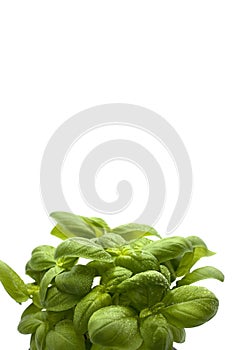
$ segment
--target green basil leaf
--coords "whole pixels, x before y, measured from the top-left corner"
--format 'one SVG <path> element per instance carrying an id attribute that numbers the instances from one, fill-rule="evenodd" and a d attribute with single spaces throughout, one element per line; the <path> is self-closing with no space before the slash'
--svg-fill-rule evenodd
<path id="1" fill-rule="evenodd" d="M 182 254 L 183 254 L 188 251 L 192 251 L 193 250 L 192 246 L 188 240 L 182 237 L 174 236 L 175 237 L 164 238 L 160 240 L 152 242 L 153 243 L 146 245 L 143 250 L 151 253 L 158 259 L 160 263 L 173 259 Z"/>
<path id="2" fill-rule="evenodd" d="M 28 315 L 37 313 L 41 311 L 41 309 L 39 309 L 36 305 L 35 306 L 32 302 L 24 311 L 21 316 L 21 319 L 26 316 Z"/>
<path id="3" fill-rule="evenodd" d="M 99 260 L 107 262 L 111 262 L 112 258 L 110 254 L 105 251 L 102 247 L 91 240 L 84 238 L 78 238 L 74 237 L 76 238 L 71 238 L 66 240 L 60 244 L 57 248 L 55 252 L 55 258 L 58 259 L 58 265 L 59 263 L 59 259 L 63 257 L 80 257 L 90 259 Z"/>
<path id="4" fill-rule="evenodd" d="M 166 319 L 160 314 L 156 314 L 158 315 L 151 316 L 141 319 L 140 324 L 140 332 L 144 341 L 145 347 L 146 349 L 151 350 L 157 349 L 162 350 L 170 350 L 172 349 L 173 339 L 173 335 L 171 330 L 168 324 Z"/>
<path id="5" fill-rule="evenodd" d="M 129 308 L 122 306 L 107 306 L 95 312 L 91 317 L 88 324 L 88 330 L 91 341 L 95 344 L 98 344 L 103 346 L 112 347 L 117 350 L 119 349 L 136 350 L 142 343 L 142 339 L 139 332 L 137 316 L 133 310 Z"/>
<path id="6" fill-rule="evenodd" d="M 55 279 L 55 283 L 58 289 L 62 292 L 73 294 L 77 295 L 78 298 L 81 298 L 90 292 L 94 277 L 95 273 L 94 269 L 91 268 L 85 265 L 75 265 L 70 271 L 57 275 Z"/>
<path id="7" fill-rule="evenodd" d="M 29 276 L 36 282 L 37 282 L 39 285 L 42 278 L 43 278 L 44 274 L 46 271 L 47 270 L 41 271 L 36 271 L 32 269 L 30 260 L 29 260 L 26 265 L 25 269 L 25 273 Z"/>
<path id="8" fill-rule="evenodd" d="M 171 274 L 169 270 L 166 266 L 162 265 L 160 265 L 160 271 L 167 280 L 170 286 L 171 282 Z"/>
<path id="9" fill-rule="evenodd" d="M 218 307 L 218 300 L 214 294 L 206 288 L 197 286 L 182 286 L 172 290 L 167 294 L 163 300 L 165 307 L 160 310 L 163 315 L 167 318 L 168 322 L 174 325 L 179 328 L 185 328 L 194 327 L 202 324 L 206 322 L 212 318 L 216 314 Z"/>
<path id="10" fill-rule="evenodd" d="M 93 240 L 95 242 L 100 245 L 104 248 L 109 248 L 122 246 L 122 245 L 126 244 L 126 241 L 120 235 L 113 233 L 107 233 L 102 236 Z"/>
<path id="11" fill-rule="evenodd" d="M 94 229 L 96 237 L 99 237 L 103 235 L 108 232 L 111 232 L 111 228 L 108 225 L 103 219 L 95 217 L 87 217 L 81 216 L 82 219 L 89 225 Z"/>
<path id="12" fill-rule="evenodd" d="M 27 286 L 26 285 L 16 272 L 7 265 L 7 264 L 0 260 L 0 281 L 6 291 L 15 301 L 19 303 L 27 301 L 29 297 L 27 290 Z"/>
<path id="13" fill-rule="evenodd" d="M 101 279 L 100 283 L 105 285 L 107 291 L 111 292 L 115 292 L 116 291 L 119 284 L 126 279 L 130 278 L 132 275 L 133 274 L 132 271 L 122 267 L 116 266 L 106 271 L 103 275 Z"/>
<path id="14" fill-rule="evenodd" d="M 47 245 L 43 245 L 39 246 L 32 251 L 32 256 L 30 260 L 30 266 L 32 270 L 37 271 L 43 271 L 55 266 L 55 262 L 56 263 L 54 258 L 55 248 L 51 246 Z"/>
<path id="15" fill-rule="evenodd" d="M 44 308 L 43 307 L 42 302 L 41 304 L 40 294 L 40 290 L 38 285 L 33 286 L 35 287 L 35 288 L 32 294 L 32 300 L 35 306 L 39 308 L 40 309 Z"/>
<path id="16" fill-rule="evenodd" d="M 155 236 L 161 238 L 161 237 L 156 230 L 152 227 L 147 225 L 134 223 L 130 223 L 128 224 L 119 226 L 112 229 L 112 232 L 117 234 L 121 236 L 127 241 L 129 241 L 140 238 L 144 236 Z"/>
<path id="17" fill-rule="evenodd" d="M 115 266 L 114 265 L 113 263 L 112 263 L 100 261 L 91 261 L 85 266 L 87 266 L 94 269 L 95 271 L 95 276 L 100 276 L 104 273 L 109 269 Z"/>
<path id="18" fill-rule="evenodd" d="M 47 319 L 51 327 L 55 325 L 59 322 L 65 319 L 73 320 L 73 309 L 68 309 L 70 310 L 61 311 L 59 312 L 47 311 Z"/>
<path id="19" fill-rule="evenodd" d="M 58 223 L 55 227 L 51 232 L 51 234 L 59 238 L 64 239 L 75 237 L 93 238 L 96 237 L 94 228 L 88 224 L 83 219 L 83 217 L 76 215 L 72 213 L 64 212 L 54 212 L 49 215 Z"/>
<path id="20" fill-rule="evenodd" d="M 43 304 L 44 308 L 45 308 L 49 311 L 55 311 L 59 312 L 60 311 L 64 311 L 69 309 L 76 305 L 79 299 L 78 299 L 76 295 L 72 295 L 67 293 L 60 292 L 56 287 L 50 287 L 47 292 L 47 295 L 45 300 Z"/>
<path id="21" fill-rule="evenodd" d="M 127 293 L 128 297 L 131 301 L 132 305 L 139 310 L 146 309 L 144 308 L 150 307 L 157 303 L 161 301 L 161 300 L 165 295 L 169 289 L 169 285 L 167 280 L 160 272 L 151 270 L 149 271 L 141 272 L 122 282 L 118 287 L 119 292 Z"/>
<path id="22" fill-rule="evenodd" d="M 41 303 L 43 303 L 45 299 L 47 292 L 48 287 L 49 285 L 56 276 L 61 273 L 64 269 L 58 266 L 54 266 L 56 267 L 51 268 L 46 272 L 41 281 L 40 286 L 40 295 Z"/>
<path id="23" fill-rule="evenodd" d="M 102 308 L 111 304 L 111 298 L 109 294 L 105 292 L 103 287 L 101 286 L 96 286 L 93 290 L 77 303 L 74 313 L 74 324 L 76 331 L 82 334 L 86 333 L 87 329 L 88 322 L 92 314 L 99 309 Z"/>
<path id="24" fill-rule="evenodd" d="M 206 244 L 200 237 L 196 236 L 188 236 L 187 238 L 194 248 L 197 247 L 203 247 L 207 248 L 207 245 Z"/>
<path id="25" fill-rule="evenodd" d="M 195 246 L 193 252 L 190 253 L 186 253 L 181 259 L 178 267 L 176 271 L 176 276 L 179 277 L 187 274 L 190 270 L 195 264 L 198 261 L 203 257 L 206 257 L 214 255 L 215 253 L 211 251 L 207 248 L 203 246 L 196 247 Z"/>
<path id="26" fill-rule="evenodd" d="M 42 322 L 37 328 L 35 334 L 35 341 L 36 349 L 39 350 L 44 350 L 45 347 L 46 337 L 49 330 L 49 324 L 46 322 Z"/>
<path id="27" fill-rule="evenodd" d="M 85 350 L 85 344 L 84 337 L 79 334 L 75 332 L 73 324 L 73 322 L 69 320 L 64 320 L 56 324 L 56 325 L 54 330 L 50 330 L 47 335 L 46 338 L 46 346 L 48 350 L 62 350 L 66 349 L 73 350 Z"/>
<path id="28" fill-rule="evenodd" d="M 38 350 L 35 342 L 35 334 L 32 334 L 30 340 L 30 349 L 28 350 Z"/>
<path id="29" fill-rule="evenodd" d="M 141 237 L 143 238 L 140 238 L 136 240 L 129 243 L 132 248 L 138 251 L 138 250 L 140 251 L 147 245 L 153 242 L 152 240 L 145 237 Z"/>
<path id="30" fill-rule="evenodd" d="M 25 316 L 22 318 L 21 319 L 18 326 L 18 331 L 23 334 L 30 334 L 35 333 L 36 330 L 38 326 L 42 324 L 46 319 L 47 315 L 46 312 L 40 311 L 40 312 L 33 314 L 29 314 Z"/>
<path id="31" fill-rule="evenodd" d="M 126 248 L 122 250 L 121 255 L 117 256 L 115 259 L 115 264 L 118 266 L 124 267 L 130 270 L 134 273 L 137 273 L 149 270 L 158 270 L 159 268 L 159 263 L 157 259 L 150 252 L 142 251 L 137 252 L 131 249 Z"/>
<path id="32" fill-rule="evenodd" d="M 171 324 L 169 324 L 169 327 L 173 335 L 173 338 L 174 342 L 178 343 L 182 343 L 185 342 L 186 334 L 185 329 L 183 328 L 179 328 Z"/>
<path id="33" fill-rule="evenodd" d="M 213 278 L 223 282 L 224 281 L 224 277 L 223 273 L 219 270 L 211 266 L 204 266 L 206 267 L 202 267 L 195 270 L 190 273 L 186 274 L 184 278 L 183 278 L 177 282 L 177 286 L 188 285 L 204 279 Z"/>
<path id="34" fill-rule="evenodd" d="M 94 344 L 91 346 L 91 350 L 115 350 L 115 348 L 111 348 L 96 344 Z"/>

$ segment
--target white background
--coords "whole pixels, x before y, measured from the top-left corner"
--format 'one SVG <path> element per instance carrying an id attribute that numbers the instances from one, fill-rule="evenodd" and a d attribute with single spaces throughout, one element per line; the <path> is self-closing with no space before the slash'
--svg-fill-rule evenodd
<path id="1" fill-rule="evenodd" d="M 5 261 L 23 276 L 25 263 L 29 258 L 31 249 L 40 244 L 57 244 L 57 240 L 49 235 L 52 225 L 44 209 L 40 194 L 39 181 L 40 164 L 45 146 L 55 130 L 67 119 L 81 110 L 103 103 L 120 102 L 136 104 L 152 109 L 166 119 L 177 131 L 187 147 L 193 166 L 194 184 L 192 201 L 185 219 L 174 233 L 182 235 L 196 234 L 205 239 L 211 249 L 219 253 L 203 263 L 212 264 L 223 270 L 226 276 L 225 284 L 215 281 L 207 281 L 202 283 L 213 290 L 220 299 L 220 307 L 217 316 L 206 325 L 187 331 L 187 343 L 177 346 L 178 350 L 210 349 L 215 350 L 231 346 L 232 320 L 232 281 L 231 258 L 233 178 L 232 161 L 233 71 L 232 67 L 233 11 L 232 1 L 120 1 L 10 1 L 1 1 L 0 10 L 1 59 L 0 72 L 0 116 L 1 169 L 0 176 L 1 232 L 0 259 Z M 16 328 L 23 307 L 12 301 L 0 285 L 0 342 L 1 348 L 28 350 L 29 338 L 17 333 Z M 77 150 L 71 150 L 63 175 L 64 191 L 71 206 L 76 206 L 74 198 L 79 198 L 74 172 L 78 170 L 71 160 L 92 145 L 96 137 L 87 137 Z M 172 163 L 164 150 L 164 165 L 168 183 L 168 207 L 174 200 L 178 183 Z M 134 211 L 140 211 L 138 199 L 131 204 L 135 207 L 130 213 L 109 219 L 109 223 L 120 224 L 133 220 Z M 97 180 L 100 194 L 114 193 L 106 169 L 105 180 Z M 131 138 L 137 138 L 138 142 L 149 142 L 144 134 L 139 138 L 135 131 L 126 131 L 122 126 L 122 133 Z M 78 214 L 88 215 L 93 213 L 81 203 L 75 209 Z M 156 226 L 163 235 L 165 215 Z M 135 189 L 135 200 L 139 196 L 136 191 L 146 187 L 143 183 Z M 162 158 L 162 151 L 158 148 L 158 159 Z M 139 169 L 129 169 L 129 173 L 137 173 Z M 121 163 L 118 168 L 120 174 L 124 169 Z M 137 179 L 144 181 L 140 173 Z"/>

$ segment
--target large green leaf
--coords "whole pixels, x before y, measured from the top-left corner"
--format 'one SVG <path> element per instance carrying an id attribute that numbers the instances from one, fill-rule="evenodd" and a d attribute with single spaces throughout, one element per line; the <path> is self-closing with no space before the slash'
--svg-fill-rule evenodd
<path id="1" fill-rule="evenodd" d="M 38 326 L 35 333 L 35 341 L 36 349 L 39 350 L 44 350 L 45 347 L 46 337 L 50 327 L 49 326 L 48 322 L 44 322 Z"/>
<path id="2" fill-rule="evenodd" d="M 103 346 L 112 347 L 117 350 L 124 350 L 122 349 L 131 350 L 136 350 L 142 343 L 142 339 L 139 332 L 137 316 L 133 310 L 129 308 L 122 306 L 107 306 L 95 312 L 91 317 L 88 324 L 88 332 L 91 340 L 94 344 L 98 344 Z"/>
<path id="3" fill-rule="evenodd" d="M 56 263 L 54 258 L 55 248 L 51 246 L 47 245 L 42 245 L 37 247 L 32 251 L 32 255 L 30 261 L 30 266 L 32 270 L 37 271 L 43 271 L 55 266 Z"/>
<path id="4" fill-rule="evenodd" d="M 93 268 L 95 271 L 95 276 L 100 276 L 104 273 L 109 269 L 115 266 L 113 262 L 97 261 L 93 260 L 95 261 L 91 261 L 86 265 L 89 267 Z"/>
<path id="5" fill-rule="evenodd" d="M 55 281 L 55 283 L 58 289 L 62 292 L 73 294 L 77 295 L 78 298 L 82 298 L 84 296 L 89 292 L 90 292 L 94 277 L 95 273 L 94 269 L 85 265 L 75 265 L 70 271 L 64 272 L 56 276 Z"/>
<path id="6" fill-rule="evenodd" d="M 45 311 L 41 311 L 34 314 L 29 314 L 21 318 L 20 322 L 18 326 L 18 331 L 23 334 L 31 334 L 35 332 L 38 326 L 39 327 L 44 321 L 45 323 L 47 315 Z"/>
<path id="7" fill-rule="evenodd" d="M 42 310 L 40 309 L 35 305 L 32 302 L 23 312 L 21 316 L 21 319 L 27 315 L 38 313 L 38 312 Z"/>
<path id="8" fill-rule="evenodd" d="M 83 219 L 84 217 L 76 215 L 72 213 L 64 212 L 54 212 L 49 215 L 55 220 L 56 220 L 57 224 L 55 227 L 51 232 L 51 234 L 59 238 L 64 239 L 75 237 L 93 238 L 96 237 L 95 231 L 94 227 L 90 225 Z"/>
<path id="9" fill-rule="evenodd" d="M 55 287 L 53 286 L 48 289 L 46 298 L 43 304 L 44 308 L 45 308 L 49 311 L 64 311 L 69 309 L 76 305 L 79 300 L 79 298 L 75 295 L 70 294 L 61 292 Z"/>
<path id="10" fill-rule="evenodd" d="M 66 240 L 60 244 L 57 248 L 55 252 L 55 257 L 58 261 L 58 265 L 59 264 L 59 260 L 60 258 L 69 257 L 79 257 L 96 260 L 99 260 L 107 262 L 111 262 L 112 258 L 110 254 L 105 251 L 101 246 L 97 244 L 93 241 L 85 238 L 78 238 L 74 237 L 76 238 L 71 238 Z"/>
<path id="11" fill-rule="evenodd" d="M 111 229 L 108 225 L 102 218 L 92 217 L 87 217 L 81 216 L 82 219 L 95 230 L 95 233 L 96 237 L 99 237 L 103 235 L 108 232 L 111 232 Z"/>
<path id="12" fill-rule="evenodd" d="M 30 259 L 26 264 L 25 269 L 25 273 L 33 279 L 36 283 L 40 284 L 40 282 L 44 275 L 46 271 L 47 270 L 41 271 L 34 271 L 36 270 L 32 269 Z"/>
<path id="13" fill-rule="evenodd" d="M 186 274 L 184 278 L 183 278 L 177 282 L 177 286 L 188 285 L 204 279 L 213 278 L 223 282 L 224 281 L 224 277 L 223 273 L 219 270 L 211 266 L 204 266 L 206 267 L 202 267 L 195 270 L 190 273 Z"/>
<path id="14" fill-rule="evenodd" d="M 183 286 L 174 289 L 167 294 L 163 300 L 165 307 L 159 311 L 167 318 L 168 322 L 180 328 L 185 328 L 194 327 L 202 324 L 206 322 L 212 318 L 216 314 L 218 307 L 218 300 L 214 294 L 206 288 L 197 286 Z"/>
<path id="15" fill-rule="evenodd" d="M 144 236 L 155 236 L 161 238 L 161 237 L 156 230 L 152 227 L 147 225 L 134 223 L 130 223 L 128 224 L 119 226 L 112 229 L 112 232 L 117 234 L 121 236 L 127 241 L 129 241 L 137 239 Z"/>
<path id="16" fill-rule="evenodd" d="M 19 303 L 27 301 L 29 297 L 26 284 L 23 281 L 16 272 L 7 265 L 7 264 L 0 260 L 0 281 L 8 294 L 17 302 Z"/>
<path id="17" fill-rule="evenodd" d="M 47 292 L 48 287 L 54 278 L 64 270 L 60 267 L 59 266 L 55 266 L 55 267 L 50 268 L 44 275 L 41 281 L 40 286 L 40 298 L 42 303 L 44 302 Z"/>
<path id="18" fill-rule="evenodd" d="M 50 330 L 47 335 L 46 340 L 46 349 L 49 350 L 65 350 L 63 349 L 72 350 L 85 350 L 85 344 L 84 337 L 81 335 L 75 332 L 73 325 L 73 322 L 70 320 L 64 320 L 56 324 L 56 325 L 54 330 Z"/>
<path id="19" fill-rule="evenodd" d="M 145 308 L 150 307 L 157 303 L 161 301 L 161 300 L 165 295 L 169 289 L 169 284 L 167 280 L 161 273 L 157 271 L 150 270 L 143 272 L 139 273 L 127 279 L 121 283 L 118 287 L 119 292 L 126 293 L 128 297 L 131 301 L 132 305 L 139 310 L 141 310 Z"/>
<path id="20" fill-rule="evenodd" d="M 76 331 L 77 331 L 83 334 L 86 333 L 89 319 L 94 312 L 103 307 L 107 306 L 111 304 L 111 298 L 109 294 L 104 291 L 106 289 L 101 286 L 97 286 L 79 302 L 78 303 L 75 309 L 74 316 L 74 324 Z"/>
<path id="21" fill-rule="evenodd" d="M 160 314 L 156 314 L 158 315 L 152 315 L 145 318 L 141 319 L 140 324 L 140 332 L 144 341 L 145 347 L 145 349 L 152 350 L 156 349 L 161 350 L 170 350 L 172 349 L 173 339 L 173 334 L 168 324 L 166 319 Z"/>
<path id="22" fill-rule="evenodd" d="M 153 242 L 154 241 L 145 237 L 141 237 L 143 238 L 140 238 L 129 243 L 130 246 L 134 249 L 138 251 L 138 250 L 142 250 L 145 246 Z"/>
<path id="23" fill-rule="evenodd" d="M 193 248 L 191 252 L 186 252 L 179 260 L 178 267 L 177 265 L 176 272 L 176 276 L 180 277 L 181 276 L 186 275 L 197 261 L 201 259 L 202 257 L 206 257 L 214 255 L 215 253 L 209 250 L 207 247 L 205 243 L 200 237 L 196 236 L 190 236 L 186 238 L 189 241 Z"/>
<path id="24" fill-rule="evenodd" d="M 143 250 L 151 253 L 158 259 L 160 263 L 173 259 L 180 255 L 184 254 L 186 252 L 191 251 L 193 250 L 192 246 L 188 240 L 182 237 L 177 236 L 173 236 L 175 237 L 164 238 L 160 240 L 152 242 L 144 247 Z"/>
<path id="25" fill-rule="evenodd" d="M 30 342 L 30 349 L 28 350 L 38 350 L 35 342 L 35 333 L 31 335 Z"/>

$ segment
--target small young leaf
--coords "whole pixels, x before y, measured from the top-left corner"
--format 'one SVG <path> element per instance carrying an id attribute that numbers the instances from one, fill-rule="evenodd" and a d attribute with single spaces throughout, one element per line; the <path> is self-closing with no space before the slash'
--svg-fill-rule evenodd
<path id="1" fill-rule="evenodd" d="M 95 312 L 91 317 L 88 324 L 88 330 L 91 341 L 96 344 L 108 347 L 112 347 L 117 350 L 119 349 L 134 350 L 138 349 L 142 343 L 142 339 L 139 332 L 137 316 L 133 310 L 129 308 L 122 306 L 107 306 Z"/>
<path id="2" fill-rule="evenodd" d="M 184 278 L 183 278 L 177 282 L 177 286 L 188 285 L 204 279 L 213 278 L 223 282 L 224 281 L 224 277 L 223 273 L 219 270 L 213 267 L 209 266 L 204 266 L 206 267 L 202 267 L 195 270 L 190 273 L 186 274 Z"/>
<path id="3" fill-rule="evenodd" d="M 100 283 L 105 285 L 107 291 L 111 292 L 115 292 L 119 284 L 126 279 L 130 278 L 132 275 L 133 274 L 132 271 L 122 267 L 116 266 L 106 271 L 103 275 L 101 279 Z"/>
<path id="4" fill-rule="evenodd" d="M 122 246 L 122 245 L 126 244 L 126 241 L 120 235 L 113 233 L 107 233 L 102 236 L 98 238 L 92 240 L 95 242 L 100 245 L 104 248 L 109 248 Z"/>
<path id="5" fill-rule="evenodd" d="M 82 334 L 86 333 L 87 329 L 88 322 L 92 314 L 99 309 L 103 307 L 107 306 L 111 304 L 111 298 L 109 294 L 105 292 L 103 287 L 102 286 L 98 286 L 94 288 L 93 289 L 93 290 L 77 303 L 74 314 L 74 326 L 77 332 L 79 332 Z"/>
<path id="6" fill-rule="evenodd" d="M 54 330 L 50 330 L 47 335 L 46 338 L 46 349 L 50 350 L 65 350 L 63 349 L 72 350 L 85 350 L 85 344 L 84 337 L 81 335 L 75 332 L 73 325 L 73 322 L 69 320 L 64 320 L 58 323 L 57 323 Z"/>
<path id="7" fill-rule="evenodd" d="M 148 270 L 150 271 L 141 272 L 122 282 L 118 287 L 119 292 L 127 293 L 129 299 L 131 300 L 132 306 L 139 310 L 141 310 L 145 308 L 150 307 L 157 303 L 161 301 L 161 300 L 165 295 L 169 289 L 169 285 L 167 280 L 160 272 L 152 270 Z"/>
<path id="8" fill-rule="evenodd" d="M 7 264 L 0 260 L 0 281 L 8 294 L 17 302 L 19 303 L 27 301 L 29 297 L 27 290 L 27 286 L 26 285 L 16 272 L 10 268 Z"/>
<path id="9" fill-rule="evenodd" d="M 84 296 L 89 292 L 90 292 L 94 277 L 94 269 L 84 265 L 75 265 L 70 271 L 64 272 L 61 274 L 57 275 L 55 279 L 55 283 L 57 287 L 61 292 L 73 294 L 77 295 L 78 298 L 82 298 Z"/>
<path id="10" fill-rule="evenodd" d="M 112 258 L 110 254 L 105 251 L 101 246 L 97 244 L 93 241 L 85 238 L 78 238 L 74 237 L 76 238 L 71 238 L 66 240 L 60 244 L 57 248 L 55 252 L 55 257 L 58 261 L 58 265 L 59 263 L 59 259 L 65 257 L 79 257 L 96 260 L 99 260 L 107 262 L 111 262 Z"/>
<path id="11" fill-rule="evenodd" d="M 160 314 L 156 314 L 158 315 L 151 316 L 141 319 L 140 324 L 140 332 L 144 341 L 145 347 L 145 349 L 152 350 L 156 349 L 163 350 L 171 350 L 173 342 L 173 334 L 168 324 L 166 319 Z"/>
<path id="12" fill-rule="evenodd" d="M 206 322 L 212 318 L 216 314 L 218 307 L 218 300 L 214 294 L 207 289 L 203 287 L 195 286 L 182 286 L 172 290 L 167 294 L 163 300 L 165 307 L 159 311 L 167 318 L 168 322 L 174 325 L 179 328 L 185 328 L 194 327 L 202 324 Z"/>
<path id="13" fill-rule="evenodd" d="M 150 243 L 152 244 L 149 244 L 144 247 L 144 251 L 150 252 L 151 253 L 158 259 L 160 263 L 173 259 L 180 255 L 184 254 L 186 252 L 191 251 L 193 250 L 192 246 L 186 238 L 175 236 L 173 237 L 166 238 Z"/>
<path id="14" fill-rule="evenodd" d="M 59 312 L 60 311 L 64 311 L 69 309 L 76 305 L 79 300 L 79 298 L 75 295 L 60 292 L 56 287 L 50 287 L 47 292 L 47 295 L 45 300 L 43 304 L 44 308 L 45 308 L 49 311 L 55 311 Z"/>
<path id="15" fill-rule="evenodd" d="M 140 238 L 144 236 L 155 236 L 161 238 L 161 237 L 158 233 L 153 227 L 146 225 L 134 223 L 130 223 L 128 224 L 119 226 L 112 229 L 112 232 L 117 234 L 121 236 L 127 241 L 129 241 Z"/>
<path id="16" fill-rule="evenodd" d="M 83 219 L 83 217 L 76 215 L 72 213 L 64 212 L 54 212 L 49 215 L 58 223 L 55 227 L 51 232 L 51 234 L 57 236 L 58 238 L 65 239 L 73 237 L 77 237 L 92 238 L 96 237 L 94 228 L 88 224 Z"/>
<path id="17" fill-rule="evenodd" d="M 144 251 L 134 251 L 133 249 L 125 247 L 126 248 L 122 250 L 120 255 L 115 258 L 115 264 L 118 266 L 124 267 L 130 270 L 134 273 L 137 273 L 149 270 L 158 270 L 159 268 L 159 263 L 156 257 L 153 256 L 150 252 Z"/>
<path id="18" fill-rule="evenodd" d="M 167 280 L 170 286 L 171 280 L 171 274 L 168 268 L 165 266 L 161 264 L 160 267 L 160 271 L 164 276 Z"/>
<path id="19" fill-rule="evenodd" d="M 180 328 L 173 326 L 175 325 L 169 324 L 169 327 L 173 335 L 173 338 L 174 342 L 179 343 L 181 343 L 185 342 L 186 335 L 185 330 L 184 328 Z"/>

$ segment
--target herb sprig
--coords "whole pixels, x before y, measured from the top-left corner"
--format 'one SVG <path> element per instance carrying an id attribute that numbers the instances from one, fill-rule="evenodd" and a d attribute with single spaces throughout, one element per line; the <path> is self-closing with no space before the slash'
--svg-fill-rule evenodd
<path id="1" fill-rule="evenodd" d="M 211 266 L 207 266 L 195 269 L 192 268 L 201 258 L 213 255 L 202 239 L 196 236 L 182 237 L 177 236 L 162 238 L 152 226 L 131 223 L 111 229 L 104 220 L 97 218 L 89 218 L 64 212 L 55 212 L 50 215 L 57 223 L 51 233 L 64 241 L 57 248 L 47 245 L 36 247 L 26 265 L 26 274 L 32 278 L 32 283 L 26 283 L 5 263 L 0 260 L 0 280 L 8 294 L 19 304 L 31 300 L 30 304 L 24 311 L 18 326 L 18 331 L 23 334 L 31 334 L 30 349 L 35 350 L 144 350 L 172 350 L 174 342 L 181 343 L 185 341 L 185 328 L 198 326 L 210 320 L 217 312 L 219 302 L 215 295 L 206 288 L 191 284 L 207 278 L 214 278 L 220 281 L 225 280 L 222 272 Z M 89 259 L 87 264 L 80 263 L 80 258 Z M 96 276 L 100 282 L 96 284 Z"/>

